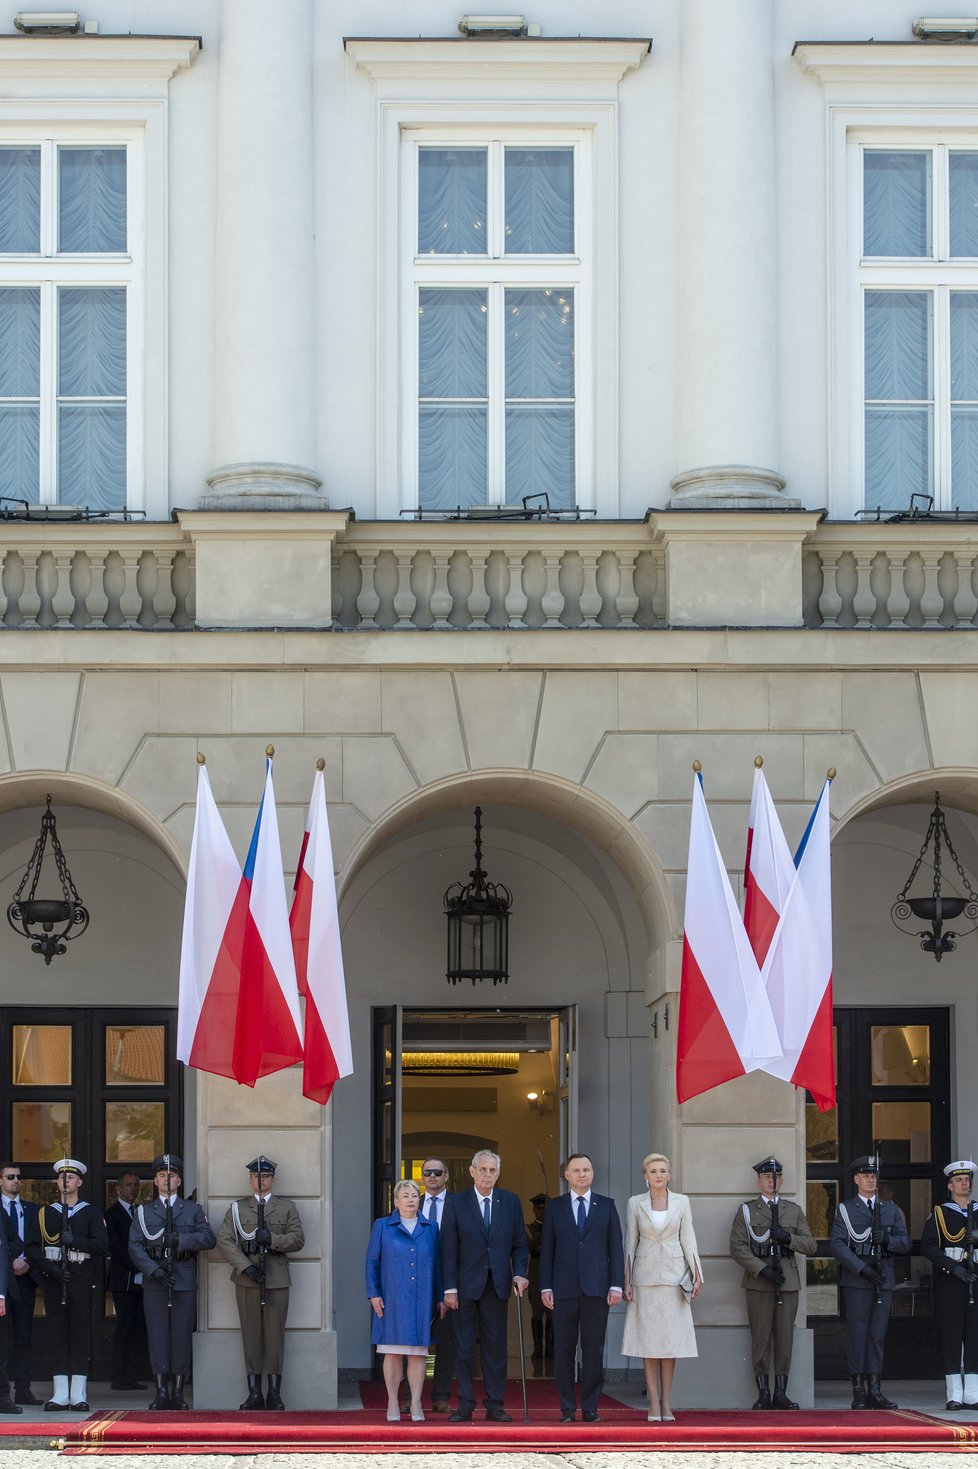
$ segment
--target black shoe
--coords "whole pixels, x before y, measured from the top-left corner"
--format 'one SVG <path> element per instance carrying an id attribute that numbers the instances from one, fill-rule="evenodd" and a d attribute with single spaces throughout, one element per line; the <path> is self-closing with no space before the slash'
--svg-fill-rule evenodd
<path id="1" fill-rule="evenodd" d="M 262 1391 L 260 1374 L 248 1374 L 247 1381 L 249 1391 L 245 1401 L 239 1405 L 241 1411 L 265 1411 L 266 1403 Z"/>
<path id="2" fill-rule="evenodd" d="M 29 1385 L 16 1388 L 15 1395 L 15 1402 L 19 1404 L 37 1406 L 41 1404 L 42 1400 L 34 1396 Z"/>
<path id="3" fill-rule="evenodd" d="M 148 1411 L 156 1411 L 169 1410 L 171 1405 L 167 1379 L 165 1375 L 157 1374 L 155 1379 L 157 1388 L 155 1396 L 148 1406 Z"/>
<path id="4" fill-rule="evenodd" d="M 178 1374 L 171 1379 L 170 1403 L 171 1409 L 189 1411 L 189 1404 L 183 1394 L 184 1375 Z"/>
<path id="5" fill-rule="evenodd" d="M 886 1397 L 881 1388 L 881 1382 L 879 1374 L 869 1374 L 868 1379 L 868 1388 L 866 1396 L 866 1404 L 867 1408 L 879 1410 L 890 1410 L 898 1408 L 898 1404 Z"/>
<path id="6" fill-rule="evenodd" d="M 775 1378 L 775 1390 L 771 1405 L 773 1409 L 780 1410 L 798 1409 L 799 1405 L 787 1396 L 787 1374 L 777 1374 Z"/>
<path id="7" fill-rule="evenodd" d="M 962 1410 L 964 1406 L 963 1402 L 951 1399 L 946 1402 L 946 1411 L 958 1411 Z"/>
<path id="8" fill-rule="evenodd" d="M 597 1412 L 582 1412 L 582 1422 L 589 1423 L 596 1423 L 604 1421 Z"/>
<path id="9" fill-rule="evenodd" d="M 69 1410 L 69 1404 L 56 1402 L 52 1399 L 45 1402 L 44 1407 L 44 1412 L 65 1412 Z"/>
<path id="10" fill-rule="evenodd" d="M 755 1379 L 758 1390 L 758 1397 L 753 1405 L 753 1409 L 758 1410 L 769 1409 L 771 1406 L 771 1399 L 769 1377 L 764 1374 L 757 1374 Z"/>
<path id="11" fill-rule="evenodd" d="M 85 1399 L 79 1402 L 70 1404 L 70 1411 L 75 1412 L 90 1412 L 90 1408 L 89 1404 Z"/>
<path id="12" fill-rule="evenodd" d="M 851 1379 L 853 1394 L 851 1405 L 851 1409 L 865 1409 L 867 1405 L 865 1381 L 862 1374 L 852 1374 Z"/>
<path id="13" fill-rule="evenodd" d="M 285 1410 L 285 1405 L 280 1392 L 282 1377 L 278 1375 L 269 1375 L 265 1400 L 265 1406 L 267 1410 L 274 1411 Z"/>
<path id="14" fill-rule="evenodd" d="M 566 1412 L 561 1415 L 560 1421 L 562 1424 L 573 1423 L 576 1421 L 575 1412 Z"/>
<path id="15" fill-rule="evenodd" d="M 449 1423 L 454 1423 L 471 1422 L 473 1414 L 471 1409 L 466 1411 L 458 1408 L 449 1415 L 448 1420 Z"/>
<path id="16" fill-rule="evenodd" d="M 486 1410 L 486 1421 L 497 1422 L 513 1422 L 512 1417 L 504 1409 L 498 1408 L 490 1408 Z"/>
<path id="17" fill-rule="evenodd" d="M 12 1401 L 10 1397 L 0 1399 L 0 1414 L 22 1414 L 23 1408 Z"/>

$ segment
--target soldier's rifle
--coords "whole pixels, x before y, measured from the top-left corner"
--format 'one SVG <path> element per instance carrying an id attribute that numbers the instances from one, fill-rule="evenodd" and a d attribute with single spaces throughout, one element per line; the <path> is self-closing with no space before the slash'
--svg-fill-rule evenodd
<path id="1" fill-rule="evenodd" d="M 883 1275 L 883 1253 L 880 1199 L 880 1143 L 877 1139 L 874 1143 L 874 1160 L 876 1167 L 876 1186 L 873 1209 L 873 1221 L 871 1241 L 871 1256 L 873 1267 L 879 1277 L 876 1284 L 876 1304 L 880 1306 L 882 1299 L 880 1281 Z"/>
<path id="2" fill-rule="evenodd" d="M 770 1217 L 771 1229 L 770 1257 L 775 1271 L 778 1277 L 783 1279 L 783 1271 L 782 1267 L 784 1255 L 783 1246 L 775 1237 L 775 1232 L 780 1230 L 779 1202 L 776 1196 L 771 1199 L 771 1213 Z M 775 1301 L 777 1306 L 783 1306 L 782 1284 L 775 1284 Z"/>
<path id="3" fill-rule="evenodd" d="M 67 1308 L 68 1288 L 70 1273 L 70 1264 L 65 1236 L 68 1225 L 68 1210 L 66 1180 L 65 1172 L 60 1172 L 59 1177 L 59 1190 L 61 1198 L 62 1212 L 61 1227 L 59 1237 L 60 1259 L 60 1265 L 62 1280 L 62 1298 L 61 1303 L 63 1308 Z"/>
<path id="4" fill-rule="evenodd" d="M 257 1205 L 257 1228 L 256 1235 L 258 1243 L 258 1265 L 260 1276 L 260 1305 L 263 1311 L 266 1305 L 266 1289 L 265 1266 L 267 1246 L 264 1240 L 265 1231 L 265 1203 L 262 1191 L 261 1175 L 259 1175 L 259 1183 Z"/>
<path id="5" fill-rule="evenodd" d="M 975 1296 L 974 1292 L 976 1271 L 978 1267 L 976 1263 L 975 1225 L 973 1195 L 974 1173 L 970 1174 L 971 1184 L 969 1191 L 966 1215 L 966 1249 L 967 1265 L 970 1275 L 968 1305 L 973 1306 L 975 1302 Z"/>

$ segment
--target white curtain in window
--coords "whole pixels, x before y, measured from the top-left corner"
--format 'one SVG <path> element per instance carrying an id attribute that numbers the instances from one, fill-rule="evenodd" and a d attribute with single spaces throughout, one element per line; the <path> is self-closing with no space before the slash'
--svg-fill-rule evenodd
<path id="1" fill-rule="evenodd" d="M 0 253 L 36 253 L 40 247 L 40 150 L 36 148 L 17 149 L 5 148 L 0 150 Z"/>
<path id="2" fill-rule="evenodd" d="M 39 493 L 39 420 L 40 294 L 37 288 L 0 288 L 0 494 L 36 503 Z M 16 401 L 12 399 L 33 399 L 33 402 Z"/>
<path id="3" fill-rule="evenodd" d="M 126 251 L 126 150 L 122 148 L 60 148 L 59 153 L 59 249 L 65 253 L 120 253 Z"/>
<path id="4" fill-rule="evenodd" d="M 880 257 L 924 257 L 930 255 L 930 153 L 886 152 L 866 150 L 864 154 L 864 255 Z"/>
<path id="5" fill-rule="evenodd" d="M 119 509 L 125 504 L 126 480 L 126 414 L 124 401 L 106 402 L 99 399 L 124 400 L 126 388 L 126 292 L 119 288 L 92 289 L 62 288 L 59 292 L 59 421 L 58 425 L 59 497 L 63 503 L 84 505 L 101 509 Z"/>
<path id="6" fill-rule="evenodd" d="M 950 235 L 950 250 L 953 257 L 978 257 L 978 153 L 953 151 L 949 155 Z"/>
<path id="7" fill-rule="evenodd" d="M 481 289 L 422 289 L 419 294 L 419 495 L 423 508 L 446 509 L 484 503 L 487 495 L 487 292 Z"/>
<path id="8" fill-rule="evenodd" d="M 575 499 L 574 386 L 574 300 L 572 290 L 548 289 L 512 289 L 505 292 L 506 432 L 506 502 L 518 503 L 524 495 L 546 492 L 554 506 L 570 507 Z"/>
<path id="9" fill-rule="evenodd" d="M 971 510 L 978 509 L 978 292 L 952 292 L 950 298 L 951 373 L 952 503 L 957 508 Z"/>
<path id="10" fill-rule="evenodd" d="M 418 191 L 418 254 L 486 255 L 487 251 L 486 208 L 487 152 L 485 148 L 463 149 L 425 148 L 419 150 Z"/>
<path id="11" fill-rule="evenodd" d="M 867 407 L 865 425 L 865 504 L 893 509 L 907 508 L 912 493 L 931 493 L 933 414 L 931 374 L 932 295 L 928 292 L 867 292 L 865 300 L 865 375 Z"/>
<path id="12" fill-rule="evenodd" d="M 507 254 L 571 254 L 574 248 L 573 211 L 573 148 L 553 149 L 506 148 L 505 153 L 505 248 Z"/>

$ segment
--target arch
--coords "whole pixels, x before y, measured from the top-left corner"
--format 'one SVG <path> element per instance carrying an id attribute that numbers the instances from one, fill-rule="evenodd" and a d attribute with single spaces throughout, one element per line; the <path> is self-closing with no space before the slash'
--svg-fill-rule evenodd
<path id="1" fill-rule="evenodd" d="M 978 766 L 972 767 L 942 767 L 914 772 L 890 781 L 858 800 L 843 814 L 837 818 L 832 834 L 833 838 L 855 819 L 873 811 L 893 806 L 918 804 L 932 806 L 935 789 L 939 790 L 943 804 L 978 815 Z"/>
<path id="2" fill-rule="evenodd" d="M 182 880 L 186 880 L 189 857 L 174 835 L 166 829 L 155 814 L 128 793 L 83 774 L 35 770 L 0 774 L 0 814 L 32 806 L 43 808 L 46 794 L 51 794 L 54 806 L 70 805 L 98 812 L 121 822 L 143 835 L 166 855 L 178 872 Z"/>
<path id="3" fill-rule="evenodd" d="M 419 788 L 391 806 L 354 846 L 337 883 L 338 900 L 342 899 L 358 871 L 391 839 L 418 820 L 477 804 L 509 805 L 531 810 L 564 823 L 605 852 L 620 870 L 632 892 L 644 923 L 651 951 L 682 934 L 675 901 L 658 858 L 642 834 L 610 801 L 564 778 L 539 772 L 503 768 L 454 775 Z"/>

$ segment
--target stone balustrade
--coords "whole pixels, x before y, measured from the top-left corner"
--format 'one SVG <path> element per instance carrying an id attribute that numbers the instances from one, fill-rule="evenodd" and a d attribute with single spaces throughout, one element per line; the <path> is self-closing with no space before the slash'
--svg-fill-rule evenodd
<path id="1" fill-rule="evenodd" d="M 178 523 L 5 522 L 0 549 L 0 618 L 5 628 L 191 630 L 201 627 L 330 627 L 337 632 L 387 630 L 655 629 L 682 626 L 770 626 L 845 629 L 978 628 L 978 523 L 822 523 L 812 511 L 794 516 L 652 511 L 645 522 L 357 522 L 341 511 L 298 517 L 292 514 L 181 512 Z M 777 597 L 769 597 L 774 572 L 781 578 Z"/>

